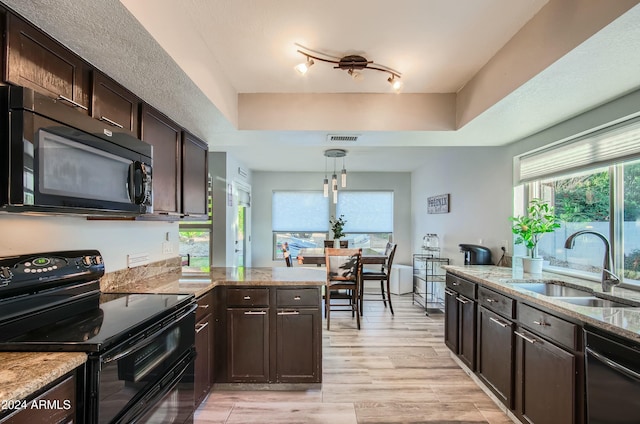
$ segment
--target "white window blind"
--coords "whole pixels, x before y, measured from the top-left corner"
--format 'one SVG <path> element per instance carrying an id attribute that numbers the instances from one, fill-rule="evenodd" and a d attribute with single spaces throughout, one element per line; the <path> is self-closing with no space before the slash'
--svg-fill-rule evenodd
<path id="1" fill-rule="evenodd" d="M 345 233 L 389 233 L 393 232 L 393 192 L 389 191 L 369 191 L 365 192 L 349 191 L 339 191 L 338 202 L 336 206 L 336 216 L 344 215 L 346 222 L 344 229 Z"/>
<path id="2" fill-rule="evenodd" d="M 640 119 L 624 123 L 601 130 L 580 138 L 564 142 L 545 149 L 521 156 L 517 162 L 520 183 L 526 182 L 546 177 L 593 168 L 624 161 L 640 156 Z"/>
<path id="3" fill-rule="evenodd" d="M 277 191 L 273 193 L 272 202 L 272 230 L 276 232 L 288 232 L 292 231 L 305 232 L 327 232 L 329 228 L 329 220 L 328 199 L 324 197 L 322 192 Z"/>

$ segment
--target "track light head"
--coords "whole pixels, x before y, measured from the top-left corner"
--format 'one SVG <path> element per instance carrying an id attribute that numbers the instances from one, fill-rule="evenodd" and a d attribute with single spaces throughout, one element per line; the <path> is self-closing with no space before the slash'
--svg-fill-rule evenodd
<path id="1" fill-rule="evenodd" d="M 390 83 L 392 87 L 396 92 L 400 90 L 401 89 L 403 84 L 402 83 L 399 79 L 395 79 L 396 75 L 392 74 L 393 75 L 386 80 Z"/>
<path id="2" fill-rule="evenodd" d="M 314 60 L 307 56 L 307 58 L 306 62 L 301 63 L 295 66 L 296 71 L 298 71 L 301 75 L 305 75 L 311 66 L 315 63 Z"/>

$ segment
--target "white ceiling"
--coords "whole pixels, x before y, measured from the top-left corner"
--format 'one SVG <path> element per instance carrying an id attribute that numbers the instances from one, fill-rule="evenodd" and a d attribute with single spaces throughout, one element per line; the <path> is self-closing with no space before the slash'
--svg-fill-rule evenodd
<path id="1" fill-rule="evenodd" d="M 230 152 L 252 170 L 324 171 L 324 149 L 343 146 L 348 150 L 347 167 L 353 171 L 409 171 L 421 166 L 430 146 L 497 146 L 510 143 L 640 87 L 640 5 L 626 13 L 456 131 L 347 131 L 361 135 L 356 145 L 329 145 L 325 136 L 336 131 L 237 131 L 233 117 L 221 112 L 238 106 L 231 99 L 241 93 L 390 93 L 385 73 L 363 70 L 364 81 L 353 81 L 346 73 L 318 61 L 303 78 L 292 67 L 303 60 L 294 42 L 333 56 L 356 54 L 402 72 L 403 93 L 455 93 L 464 87 L 521 28 L 550 0 L 397 0 L 393 2 L 377 0 L 181 0 L 73 0 L 41 1 L 2 0 L 104 71 L 210 143 L 210 150 Z"/>

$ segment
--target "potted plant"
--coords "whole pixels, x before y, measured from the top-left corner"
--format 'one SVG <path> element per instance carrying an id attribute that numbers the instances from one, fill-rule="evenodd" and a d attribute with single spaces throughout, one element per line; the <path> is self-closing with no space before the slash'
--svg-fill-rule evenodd
<path id="1" fill-rule="evenodd" d="M 344 215 L 340 215 L 337 219 L 332 216 L 329 221 L 333 234 L 334 240 L 338 240 L 344 236 L 345 234 L 343 231 L 345 225 L 347 221 L 344 219 Z M 339 243 L 335 243 L 338 245 L 339 247 Z"/>
<path id="2" fill-rule="evenodd" d="M 510 217 L 510 220 L 513 222 L 512 231 L 516 236 L 515 244 L 523 244 L 528 248 L 529 256 L 523 259 L 523 268 L 525 272 L 540 273 L 542 270 L 542 264 L 543 258 L 539 256 L 538 249 L 538 244 L 543 234 L 551 232 L 560 227 L 554 212 L 554 208 L 547 202 L 541 199 L 533 199 L 530 201 L 526 216 Z"/>

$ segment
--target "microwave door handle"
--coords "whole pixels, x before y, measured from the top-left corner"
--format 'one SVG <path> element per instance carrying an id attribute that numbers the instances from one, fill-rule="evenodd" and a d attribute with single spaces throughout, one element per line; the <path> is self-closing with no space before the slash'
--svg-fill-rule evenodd
<path id="1" fill-rule="evenodd" d="M 144 204 L 148 199 L 148 194 L 151 190 L 151 179 L 147 171 L 145 163 L 139 161 L 135 161 L 130 164 L 129 181 L 129 196 L 133 203 L 137 205 Z M 136 175 L 141 174 L 140 182 L 136 186 Z M 136 193 L 140 193 L 137 196 Z"/>

